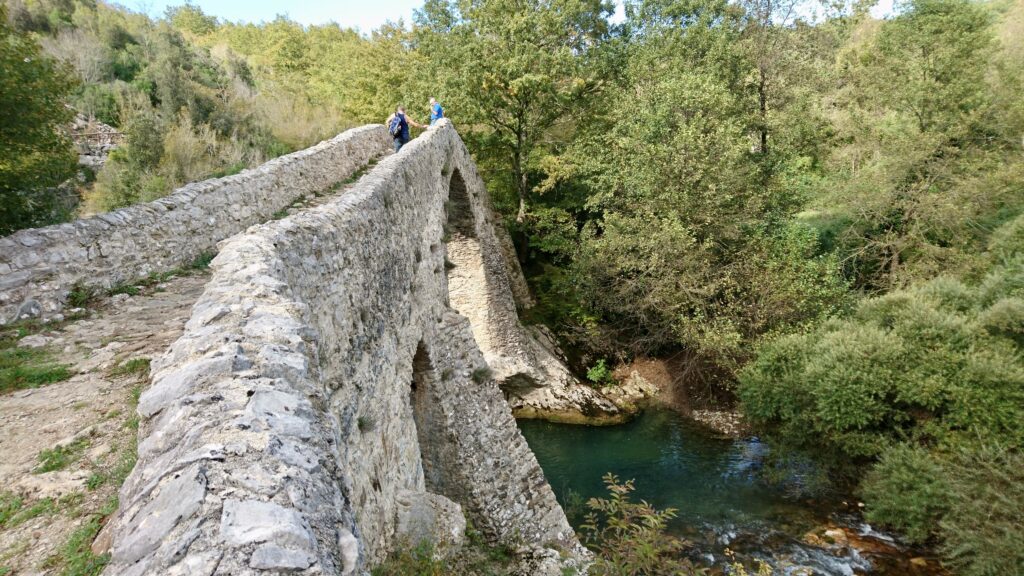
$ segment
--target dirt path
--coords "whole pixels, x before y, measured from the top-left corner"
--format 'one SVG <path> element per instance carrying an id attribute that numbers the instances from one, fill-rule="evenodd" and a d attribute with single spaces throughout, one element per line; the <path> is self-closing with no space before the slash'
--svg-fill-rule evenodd
<path id="1" fill-rule="evenodd" d="M 0 574 L 52 574 L 89 572 L 98 559 L 90 551 L 93 540 L 106 516 L 116 507 L 116 491 L 134 463 L 136 436 L 135 399 L 149 377 L 149 359 L 160 355 L 178 337 L 209 276 L 207 272 L 198 272 L 170 279 L 137 296 L 120 295 L 102 300 L 85 318 L 20 339 L 19 346 L 42 344 L 54 352 L 54 359 L 70 367 L 73 376 L 65 381 L 36 388 L 11 392 L 0 397 L 0 530 Z"/>

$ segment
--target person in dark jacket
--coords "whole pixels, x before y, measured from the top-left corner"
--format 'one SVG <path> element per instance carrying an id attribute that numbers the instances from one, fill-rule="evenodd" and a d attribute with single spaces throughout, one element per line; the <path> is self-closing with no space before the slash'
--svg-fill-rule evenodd
<path id="1" fill-rule="evenodd" d="M 399 106 L 394 114 L 389 117 L 385 124 L 393 138 L 395 152 L 397 152 L 407 143 L 411 140 L 410 133 L 410 125 L 420 128 L 426 128 L 426 126 L 419 123 L 406 115 L 405 110 L 403 106 Z"/>

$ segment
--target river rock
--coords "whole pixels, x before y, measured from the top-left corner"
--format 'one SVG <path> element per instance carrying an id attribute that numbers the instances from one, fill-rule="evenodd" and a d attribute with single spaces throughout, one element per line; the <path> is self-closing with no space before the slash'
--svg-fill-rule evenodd
<path id="1" fill-rule="evenodd" d="M 839 528 L 831 528 L 825 530 L 824 537 L 836 545 L 846 547 L 849 542 L 845 531 Z"/>

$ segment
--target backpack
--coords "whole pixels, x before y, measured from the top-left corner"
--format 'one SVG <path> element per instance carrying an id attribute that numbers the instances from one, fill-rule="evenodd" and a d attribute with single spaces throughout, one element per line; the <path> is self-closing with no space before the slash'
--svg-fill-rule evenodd
<path id="1" fill-rule="evenodd" d="M 389 132 L 392 137 L 396 138 L 401 137 L 403 130 L 402 131 L 404 118 L 400 115 L 396 114 L 389 124 Z"/>

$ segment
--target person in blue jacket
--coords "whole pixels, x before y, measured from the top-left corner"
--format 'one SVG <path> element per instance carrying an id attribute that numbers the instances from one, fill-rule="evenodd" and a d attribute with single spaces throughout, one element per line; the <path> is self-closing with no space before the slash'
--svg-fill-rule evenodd
<path id="1" fill-rule="evenodd" d="M 442 106 L 437 102 L 435 98 L 431 97 L 429 100 L 430 108 L 430 119 L 429 121 L 430 125 L 434 125 L 438 121 L 444 117 L 444 112 Z"/>
<path id="2" fill-rule="evenodd" d="M 395 152 L 398 152 L 404 145 L 410 141 L 410 125 L 420 128 L 426 128 L 426 126 L 419 123 L 406 115 L 405 110 L 403 106 L 399 106 L 394 114 L 393 114 L 386 120 L 385 125 L 393 138 Z"/>

